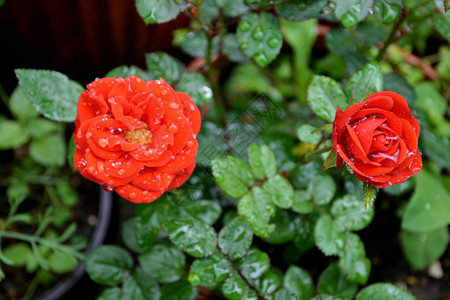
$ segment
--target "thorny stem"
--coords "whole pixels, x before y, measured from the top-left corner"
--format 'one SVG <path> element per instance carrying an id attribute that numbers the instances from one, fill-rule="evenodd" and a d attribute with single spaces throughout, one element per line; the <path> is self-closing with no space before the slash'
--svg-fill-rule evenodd
<path id="1" fill-rule="evenodd" d="M 304 159 L 303 163 L 311 161 L 316 157 L 321 154 L 332 150 L 333 148 L 333 146 L 329 145 L 331 146 L 327 146 L 320 149 L 315 149 L 317 150 L 312 151 L 305 155 L 305 159 Z"/>

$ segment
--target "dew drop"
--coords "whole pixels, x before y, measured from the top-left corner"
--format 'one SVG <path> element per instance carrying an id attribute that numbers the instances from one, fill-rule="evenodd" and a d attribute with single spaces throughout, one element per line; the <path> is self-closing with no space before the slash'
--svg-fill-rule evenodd
<path id="1" fill-rule="evenodd" d="M 263 53 L 261 52 L 254 55 L 253 58 L 260 66 L 266 66 L 268 64 L 269 60 L 267 56 Z"/>
<path id="2" fill-rule="evenodd" d="M 357 18 L 352 12 L 348 11 L 342 16 L 341 21 L 342 25 L 347 28 L 355 25 L 358 23 L 358 19 Z"/>
<path id="3" fill-rule="evenodd" d="M 125 171 L 124 169 L 120 169 L 116 172 L 120 175 L 122 175 L 126 172 Z"/>
<path id="4" fill-rule="evenodd" d="M 248 43 L 244 42 L 240 44 L 239 48 L 242 50 L 246 50 L 248 47 Z"/>
<path id="5" fill-rule="evenodd" d="M 108 139 L 104 138 L 99 138 L 98 143 L 100 146 L 104 148 L 105 147 L 108 145 Z"/>
<path id="6" fill-rule="evenodd" d="M 255 28 L 252 32 L 252 36 L 255 40 L 260 41 L 263 39 L 264 35 L 261 27 L 259 26 Z"/>
<path id="7" fill-rule="evenodd" d="M 168 106 L 173 109 L 178 109 L 179 105 L 179 104 L 175 102 L 170 102 Z"/>
<path id="8" fill-rule="evenodd" d="M 274 37 L 272 38 L 268 41 L 268 43 L 269 47 L 273 48 L 277 48 L 280 44 L 280 42 L 278 38 Z"/>
<path id="9" fill-rule="evenodd" d="M 136 193 L 131 193 L 128 195 L 130 199 L 134 199 L 136 197 Z"/>
<path id="10" fill-rule="evenodd" d="M 306 9 L 306 4 L 304 3 L 300 3 L 300 5 L 299 3 L 297 7 L 298 9 L 298 10 L 302 11 Z"/>
<path id="11" fill-rule="evenodd" d="M 424 208 L 425 210 L 429 210 L 431 207 L 431 205 L 428 201 L 426 204 L 425 202 Z"/>
<path id="12" fill-rule="evenodd" d="M 91 132 L 87 132 L 86 135 L 87 140 L 88 139 L 92 137 L 92 133 Z"/>
<path id="13" fill-rule="evenodd" d="M 104 184 L 102 186 L 103 190 L 105 190 L 107 192 L 111 192 L 113 189 L 114 188 L 110 185 Z"/>
<path id="14" fill-rule="evenodd" d="M 251 23 L 249 21 L 245 20 L 241 20 L 238 27 L 241 31 L 245 32 L 249 31 L 251 27 Z"/>

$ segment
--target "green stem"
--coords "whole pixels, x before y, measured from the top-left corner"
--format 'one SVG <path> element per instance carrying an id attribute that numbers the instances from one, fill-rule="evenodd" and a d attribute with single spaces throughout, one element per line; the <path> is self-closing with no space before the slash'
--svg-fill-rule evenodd
<path id="1" fill-rule="evenodd" d="M 0 238 L 8 238 L 17 239 L 28 242 L 31 244 L 35 244 L 38 243 L 49 247 L 55 250 L 58 250 L 74 256 L 75 257 L 82 260 L 84 259 L 84 255 L 81 253 L 75 250 L 70 246 L 62 245 L 56 242 L 48 240 L 44 238 L 16 232 L 0 230 Z"/>
<path id="2" fill-rule="evenodd" d="M 9 97 L 1 84 L 0 85 L 0 97 L 6 106 L 7 107 L 9 107 Z"/>
<path id="3" fill-rule="evenodd" d="M 381 49 L 376 58 L 376 61 L 381 61 L 384 56 L 386 51 L 390 44 L 394 42 L 396 35 L 397 31 L 399 30 L 403 23 L 405 19 L 403 16 L 401 16 L 399 21 L 393 26 L 387 40 L 385 42 L 382 49 Z"/>
<path id="4" fill-rule="evenodd" d="M 306 154 L 305 157 L 304 162 L 308 162 L 313 160 L 314 159 L 319 155 L 326 152 L 331 151 L 333 148 L 333 146 L 329 145 L 331 146 L 327 146 L 320 149 L 317 149 Z"/>

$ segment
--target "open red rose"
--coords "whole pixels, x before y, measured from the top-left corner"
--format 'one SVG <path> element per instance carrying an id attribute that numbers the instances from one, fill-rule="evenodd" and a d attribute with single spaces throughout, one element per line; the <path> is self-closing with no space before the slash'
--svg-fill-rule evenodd
<path id="1" fill-rule="evenodd" d="M 76 145 L 74 167 L 86 178 L 103 185 L 106 190 L 115 189 L 119 195 L 135 203 L 148 203 L 158 198 L 166 191 L 179 187 L 189 178 L 194 169 L 198 145 L 196 137 L 200 129 L 201 119 L 199 111 L 188 94 L 176 91 L 163 80 L 145 81 L 134 76 L 125 79 L 119 78 L 103 78 L 90 83 L 80 97 L 78 104 L 78 112 L 75 122 L 74 140 Z"/>
<path id="2" fill-rule="evenodd" d="M 402 96 L 394 92 L 384 91 L 372 94 L 366 101 L 352 105 L 344 111 L 337 109 L 332 138 L 334 150 L 337 154 L 337 166 L 341 168 L 343 160 L 352 169 L 359 180 L 380 188 L 403 182 L 416 173 L 420 172 L 422 165 L 421 155 L 418 151 L 418 139 L 420 131 L 418 121 L 413 117 L 406 101 Z"/>

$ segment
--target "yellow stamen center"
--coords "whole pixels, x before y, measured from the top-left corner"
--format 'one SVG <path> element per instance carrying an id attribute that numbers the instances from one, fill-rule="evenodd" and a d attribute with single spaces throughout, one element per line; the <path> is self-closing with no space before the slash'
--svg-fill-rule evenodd
<path id="1" fill-rule="evenodd" d="M 151 143 L 153 135 L 153 134 L 148 128 L 147 124 L 143 122 L 141 122 L 144 127 L 145 128 L 134 130 L 125 130 L 124 133 L 125 140 L 132 143 L 147 144 Z"/>

